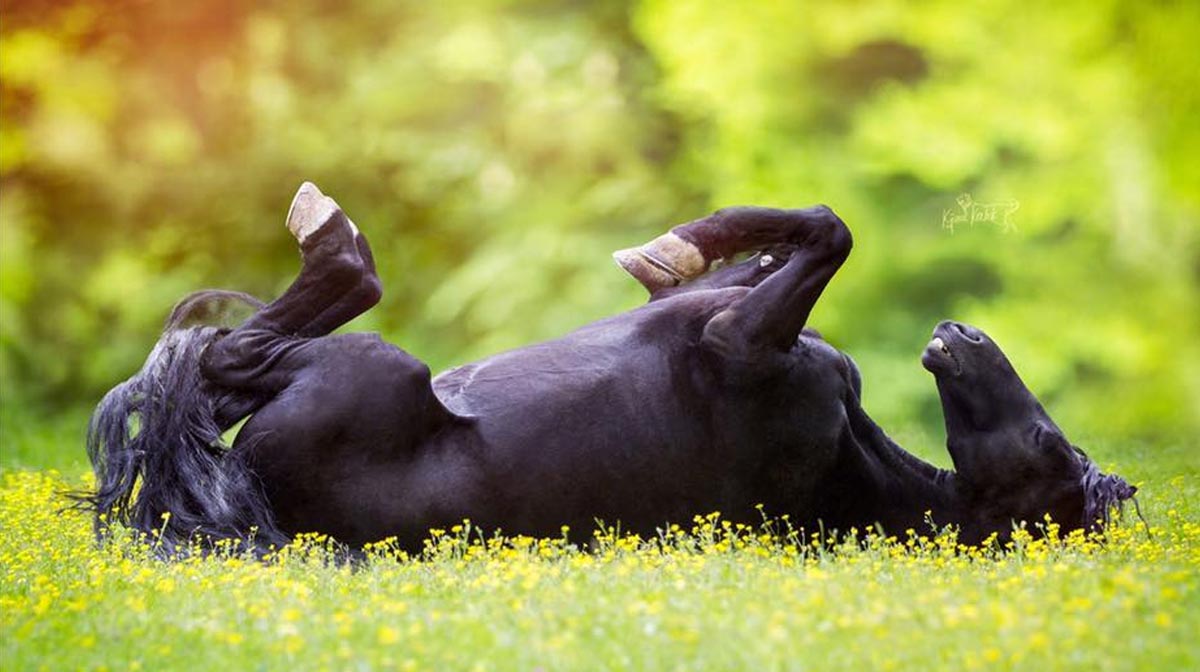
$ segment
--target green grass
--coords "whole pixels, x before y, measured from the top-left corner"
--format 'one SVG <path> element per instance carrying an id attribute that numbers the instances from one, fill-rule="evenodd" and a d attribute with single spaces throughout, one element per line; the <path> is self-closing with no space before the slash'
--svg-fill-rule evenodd
<path id="1" fill-rule="evenodd" d="M 99 549 L 91 542 L 89 522 L 78 514 L 62 512 L 61 488 L 80 482 L 81 463 L 58 453 L 66 429 L 6 435 L 0 502 L 0 657 L 4 669 L 459 669 L 502 670 L 631 668 L 636 669 L 1200 669 L 1200 519 L 1197 460 L 1192 446 L 1157 447 L 1128 444 L 1092 446 L 1096 459 L 1139 483 L 1153 539 L 1133 523 L 1118 526 L 1104 545 L 1078 536 L 1055 542 L 1027 542 L 1008 552 L 956 552 L 947 536 L 923 545 L 900 541 L 830 549 L 788 546 L 787 541 L 723 528 L 719 520 L 703 522 L 660 543 L 609 538 L 598 552 L 582 553 L 555 541 L 511 540 L 507 544 L 471 545 L 463 531 L 446 531 L 423 560 L 406 560 L 380 549 L 371 561 L 354 569 L 322 561 L 322 540 L 308 540 L 266 564 L 232 556 L 163 564 L 131 541 Z M 67 474 L 27 469 L 39 454 L 51 464 L 70 464 Z"/>

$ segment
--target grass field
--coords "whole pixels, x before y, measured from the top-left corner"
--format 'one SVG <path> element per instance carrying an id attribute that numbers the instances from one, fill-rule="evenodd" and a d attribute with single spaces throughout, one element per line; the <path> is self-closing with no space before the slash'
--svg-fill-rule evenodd
<path id="1" fill-rule="evenodd" d="M 465 529 L 443 531 L 422 560 L 403 559 L 381 546 L 367 563 L 353 567 L 326 562 L 322 539 L 306 539 L 266 564 L 231 555 L 171 563 L 152 560 L 146 548 L 130 541 L 98 549 L 91 540 L 89 522 L 77 513 L 62 513 L 62 489 L 81 484 L 83 465 L 56 443 L 66 432 L 51 430 L 7 436 L 0 500 L 0 660 L 5 670 L 309 669 L 558 670 L 619 668 L 646 669 L 1200 669 L 1200 493 L 1195 446 L 1112 446 L 1092 451 L 1099 462 L 1139 483 L 1152 537 L 1130 515 L 1103 543 L 1077 535 L 1035 542 L 1020 538 L 1009 552 L 956 551 L 949 535 L 929 541 L 879 541 L 828 549 L 728 527 L 714 516 L 658 540 L 604 539 L 595 552 L 583 553 L 556 541 L 513 540 L 481 543 Z M 66 471 L 31 469 L 39 458 Z"/>

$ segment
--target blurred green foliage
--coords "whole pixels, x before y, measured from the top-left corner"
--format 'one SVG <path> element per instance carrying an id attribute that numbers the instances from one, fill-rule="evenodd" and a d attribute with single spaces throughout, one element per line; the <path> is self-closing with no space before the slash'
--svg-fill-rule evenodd
<path id="1" fill-rule="evenodd" d="M 27 415 L 76 413 L 140 366 L 173 302 L 190 290 L 217 285 L 274 297 L 293 279 L 298 255 L 281 222 L 296 185 L 308 178 L 335 197 L 372 240 L 385 286 L 384 303 L 348 328 L 377 330 L 439 369 L 565 331 L 643 301 L 640 289 L 611 264 L 607 255 L 725 204 L 831 205 L 855 231 L 856 251 L 814 315 L 815 326 L 858 359 L 865 375 L 867 407 L 886 425 L 936 427 L 941 417 L 933 385 L 916 360 L 936 320 L 951 316 L 979 325 L 997 339 L 1067 432 L 1162 437 L 1200 430 L 1200 63 L 1192 43 L 1200 30 L 1200 5 L 1186 2 L 984 2 L 729 3 L 714 0 L 581 3 L 520 0 L 481 2 L 129 2 L 3 0 L 0 16 L 0 415 L 6 436 Z M 1018 201 L 1011 231 L 990 222 L 942 226 L 964 192 L 979 202 Z"/>

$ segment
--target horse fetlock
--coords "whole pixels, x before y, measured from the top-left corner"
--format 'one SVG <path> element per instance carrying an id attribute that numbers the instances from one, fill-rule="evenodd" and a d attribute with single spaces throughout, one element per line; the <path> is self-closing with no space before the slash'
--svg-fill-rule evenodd
<path id="1" fill-rule="evenodd" d="M 636 248 L 623 249 L 612 254 L 617 264 L 636 279 L 648 290 L 652 293 L 665 288 L 673 287 L 702 275 L 707 271 L 710 263 L 698 247 L 675 234 L 669 232 L 658 237 L 646 244 Z"/>
<path id="2" fill-rule="evenodd" d="M 369 272 L 364 272 L 359 287 L 355 290 L 357 299 L 364 305 L 371 307 L 375 306 L 381 300 L 383 292 L 382 283 L 379 277 L 373 273 Z"/>
<path id="3" fill-rule="evenodd" d="M 756 258 L 760 270 L 768 274 L 773 273 L 783 268 L 791 257 L 799 248 L 796 244 L 784 243 L 770 246 L 759 253 Z"/>
<path id="4" fill-rule="evenodd" d="M 343 249 L 324 258 L 324 282 L 330 285 L 343 288 L 349 291 L 360 288 L 363 280 L 367 275 L 365 263 L 356 249 Z"/>
<path id="5" fill-rule="evenodd" d="M 344 217 L 336 217 L 342 211 L 335 201 L 321 192 L 314 184 L 306 181 L 301 185 L 293 199 L 286 220 L 286 226 L 299 243 L 303 244 L 309 237 L 330 223 L 336 220 L 344 220 L 349 227 L 352 234 L 357 234 L 357 229 L 349 219 Z"/>

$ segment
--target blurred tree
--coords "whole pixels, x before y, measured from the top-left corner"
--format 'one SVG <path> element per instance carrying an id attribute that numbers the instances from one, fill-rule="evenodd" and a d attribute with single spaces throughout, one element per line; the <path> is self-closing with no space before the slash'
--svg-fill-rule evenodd
<path id="1" fill-rule="evenodd" d="M 1030 9 L 1017 3 L 796 3 L 491 1 L 487 2 L 131 2 L 2 0 L 0 18 L 0 422 L 35 408 L 54 412 L 85 406 L 138 367 L 174 300 L 205 285 L 244 289 L 269 299 L 292 280 L 298 256 L 281 223 L 293 189 L 306 178 L 333 194 L 372 239 L 385 284 L 384 304 L 351 327 L 378 330 L 438 369 L 544 337 L 641 302 L 640 289 L 608 263 L 607 254 L 721 205 L 831 203 L 856 231 L 857 250 L 814 317 L 819 328 L 855 356 L 866 371 L 868 406 L 886 423 L 939 422 L 932 384 L 916 367 L 917 354 L 937 318 L 953 316 L 978 323 L 997 338 L 1070 429 L 1150 435 L 1200 430 L 1198 262 L 1200 68 L 1189 44 L 1200 27 L 1195 3 L 1069 3 Z M 1018 199 L 1014 233 L 988 225 L 941 227 L 962 192 L 981 202 Z"/>
<path id="2" fill-rule="evenodd" d="M 385 303 L 355 327 L 381 330 L 437 368 L 545 337 L 640 301 L 639 290 L 607 261 L 608 252 L 651 234 L 679 217 L 680 192 L 660 166 L 676 151 L 674 123 L 642 99 L 654 69 L 629 32 L 622 4 L 585 7 L 547 2 L 333 4 L 313 1 L 254 5 L 186 1 L 167 5 L 6 2 L 1 36 L 4 148 L 0 158 L 4 251 L 1 357 L 6 398 L 57 406 L 93 402 L 100 392 L 135 369 L 174 300 L 193 289 L 213 285 L 244 288 L 269 298 L 287 285 L 296 271 L 297 253 L 282 224 L 291 192 L 307 178 L 334 196 L 371 237 L 385 281 Z"/>
<path id="3" fill-rule="evenodd" d="M 1198 241 L 1200 141 L 1194 122 L 1200 109 L 1200 69 L 1188 36 L 1200 31 L 1200 7 L 1194 3 L 1058 3 L 1034 7 L 1018 2 L 935 2 L 917 6 L 886 0 L 853 3 L 681 3 L 653 0 L 636 15 L 639 32 L 664 69 L 661 101 L 688 120 L 682 175 L 712 189 L 714 203 L 757 202 L 788 204 L 827 201 L 856 231 L 856 251 L 814 316 L 827 335 L 857 357 L 865 370 L 867 405 L 886 422 L 902 423 L 922 407 L 929 422 L 941 416 L 929 378 L 914 375 L 919 350 L 937 320 L 951 316 L 981 325 L 1005 347 L 1021 371 L 1070 429 L 1096 434 L 1158 434 L 1196 428 L 1200 412 L 1200 334 Z M 943 228 L 944 214 L 962 212 L 955 199 L 965 193 L 978 202 L 1018 201 L 1011 231 L 991 223 Z"/>

